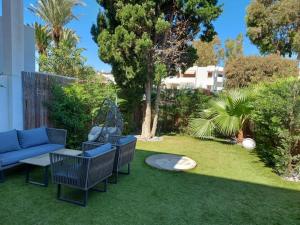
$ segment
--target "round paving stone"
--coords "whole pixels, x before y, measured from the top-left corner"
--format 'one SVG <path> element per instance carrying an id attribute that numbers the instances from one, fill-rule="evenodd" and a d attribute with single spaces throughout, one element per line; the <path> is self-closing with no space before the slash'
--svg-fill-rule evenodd
<path id="1" fill-rule="evenodd" d="M 146 158 L 145 162 L 152 167 L 164 170 L 173 171 L 184 171 L 189 170 L 194 168 L 197 164 L 195 161 L 188 157 L 179 155 L 169 154 L 156 154 L 150 156 Z"/>

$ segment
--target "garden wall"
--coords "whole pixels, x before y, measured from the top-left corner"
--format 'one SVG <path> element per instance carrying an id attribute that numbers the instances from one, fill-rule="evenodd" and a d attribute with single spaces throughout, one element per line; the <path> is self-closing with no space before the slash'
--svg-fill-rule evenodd
<path id="1" fill-rule="evenodd" d="M 33 72 L 22 72 L 23 103 L 24 128 L 24 129 L 28 129 L 43 126 L 52 127 L 51 121 L 49 119 L 49 113 L 46 104 L 51 98 L 51 90 L 54 83 L 62 85 L 66 85 L 72 83 L 77 79 L 56 75 L 48 74 Z"/>

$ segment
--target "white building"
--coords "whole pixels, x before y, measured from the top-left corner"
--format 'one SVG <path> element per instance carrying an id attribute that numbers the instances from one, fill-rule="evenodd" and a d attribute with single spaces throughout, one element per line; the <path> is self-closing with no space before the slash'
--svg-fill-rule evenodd
<path id="1" fill-rule="evenodd" d="M 187 89 L 185 88 L 195 89 L 200 88 L 208 90 L 213 92 L 217 92 L 223 90 L 225 80 L 224 69 L 225 68 L 216 66 L 212 66 L 202 67 L 195 66 L 191 67 L 182 74 L 177 75 L 179 76 L 168 77 L 162 81 L 165 86 L 165 88 L 170 89 L 174 88 L 177 89 Z"/>
<path id="2" fill-rule="evenodd" d="M 112 73 L 107 72 L 103 72 L 102 70 L 102 72 L 98 72 L 97 75 L 102 77 L 105 83 L 111 83 L 116 84 L 115 79 Z"/>
<path id="3" fill-rule="evenodd" d="M 23 129 L 23 123 L 22 86 L 21 75 L 21 71 L 28 71 L 30 72 L 35 71 L 35 53 L 34 30 L 29 27 L 24 25 L 24 18 L 23 13 L 24 9 L 23 0 L 0 0 L 0 4 L 2 1 L 2 14 L 0 11 L 0 85 L 5 87 L 0 87 L 0 131 L 11 129 Z"/>

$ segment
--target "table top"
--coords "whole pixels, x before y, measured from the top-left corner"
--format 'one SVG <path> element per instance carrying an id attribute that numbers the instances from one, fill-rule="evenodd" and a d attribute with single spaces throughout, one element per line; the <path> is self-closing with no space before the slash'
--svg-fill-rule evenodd
<path id="1" fill-rule="evenodd" d="M 41 155 L 29 158 L 19 161 L 19 162 L 27 164 L 34 165 L 38 166 L 45 167 L 50 165 L 50 160 L 49 153 L 46 153 Z M 67 155 L 76 156 L 80 155 L 82 152 L 82 151 L 70 149 L 62 149 L 52 152 L 54 153 L 58 153 Z"/>

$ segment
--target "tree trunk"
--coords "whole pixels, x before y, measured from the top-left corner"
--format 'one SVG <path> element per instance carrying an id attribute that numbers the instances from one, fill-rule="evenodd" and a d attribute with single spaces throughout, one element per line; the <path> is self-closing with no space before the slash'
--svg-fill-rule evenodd
<path id="1" fill-rule="evenodd" d="M 150 79 L 148 79 L 147 84 L 146 82 L 145 86 L 146 104 L 143 121 L 141 137 L 145 139 L 150 139 L 151 137 L 151 116 L 152 118 L 151 111 L 151 97 L 152 83 Z"/>
<path id="2" fill-rule="evenodd" d="M 237 137 L 237 143 L 242 143 L 244 138 L 244 133 L 242 129 L 240 130 L 239 131 Z"/>
<path id="3" fill-rule="evenodd" d="M 157 93 L 155 103 L 155 109 L 153 123 L 151 133 L 151 137 L 155 137 L 156 132 L 157 128 L 159 113 L 159 109 L 161 93 L 161 86 L 160 81 L 157 85 Z"/>

